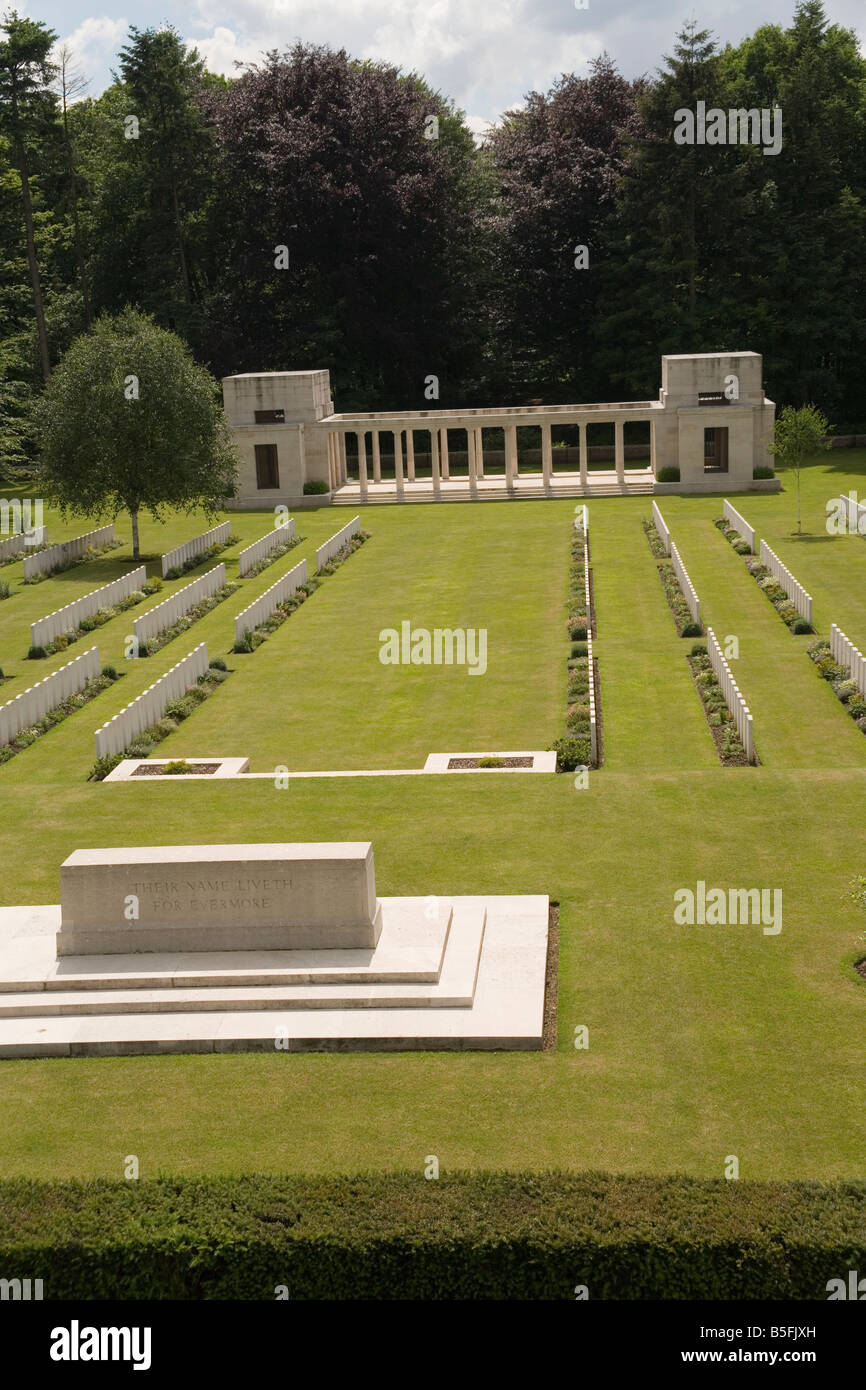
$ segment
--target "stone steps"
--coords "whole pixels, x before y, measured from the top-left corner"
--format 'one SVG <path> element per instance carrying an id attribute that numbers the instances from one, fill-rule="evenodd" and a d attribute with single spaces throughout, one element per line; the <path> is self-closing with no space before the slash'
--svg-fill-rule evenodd
<path id="1" fill-rule="evenodd" d="M 430 482 L 405 484 L 402 498 L 398 496 L 394 483 L 370 483 L 365 505 L 449 501 L 523 500 L 577 497 L 591 497 L 638 495 L 652 495 L 654 487 L 652 470 L 627 470 L 624 484 L 620 483 L 615 472 L 591 475 L 586 485 L 581 484 L 579 477 L 560 476 L 547 488 L 541 480 L 520 479 L 512 486 L 484 480 L 474 489 L 464 480 L 449 480 L 442 483 L 438 500 Z M 330 505 L 359 507 L 364 501 L 359 485 L 353 482 L 345 485 L 330 495 Z"/>
<path id="2" fill-rule="evenodd" d="M 455 926 L 451 906 L 444 907 L 437 923 L 427 924 L 435 933 L 434 955 L 439 957 L 434 979 L 419 979 L 409 952 L 400 975 L 393 941 L 389 942 L 385 924 L 381 935 L 386 938 L 379 966 L 372 963 L 380 948 L 370 951 L 368 964 L 358 963 L 352 972 L 323 966 L 324 979 L 314 970 L 255 971 L 250 978 L 239 976 L 235 961 L 202 974 L 201 952 L 175 957 L 167 978 L 144 968 L 145 956 L 84 958 L 90 961 L 90 971 L 74 976 L 62 973 L 46 981 L 41 991 L 6 979 L 0 997 L 0 1020 L 212 1012 L 421 1008 L 472 1008 L 486 925 L 486 911 L 480 904 L 462 908 Z M 130 981 L 121 966 L 136 958 L 139 972 Z M 285 952 L 288 957 L 311 953 Z M 261 983 L 278 977 L 280 983 Z M 318 951 L 317 955 L 345 954 Z"/>

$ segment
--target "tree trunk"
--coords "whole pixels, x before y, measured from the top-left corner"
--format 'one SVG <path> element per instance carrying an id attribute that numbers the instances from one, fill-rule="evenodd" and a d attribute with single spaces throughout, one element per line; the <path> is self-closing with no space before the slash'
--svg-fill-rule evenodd
<path id="1" fill-rule="evenodd" d="M 130 508 L 130 512 L 133 541 L 133 559 L 138 560 L 140 557 L 138 515 L 138 507 Z"/>
<path id="2" fill-rule="evenodd" d="M 75 253 L 86 327 L 90 328 L 92 320 L 85 261 L 82 242 L 76 184 L 76 175 L 71 142 L 68 129 L 68 117 L 64 98 L 63 118 L 65 151 L 70 187 L 70 195 L 74 234 Z"/>
<path id="3" fill-rule="evenodd" d="M 190 305 L 192 301 L 191 288 L 183 236 L 176 182 L 172 172 L 171 181 L 171 191 L 173 211 L 179 258 L 185 301 Z"/>
<path id="4" fill-rule="evenodd" d="M 22 198 L 26 237 L 26 249 L 32 287 L 34 308 L 43 376 L 47 384 L 51 374 L 50 360 L 39 269 L 35 244 L 32 203 L 29 186 L 29 174 L 25 150 L 22 139 L 18 137 L 15 142 L 16 161 L 21 182 Z"/>

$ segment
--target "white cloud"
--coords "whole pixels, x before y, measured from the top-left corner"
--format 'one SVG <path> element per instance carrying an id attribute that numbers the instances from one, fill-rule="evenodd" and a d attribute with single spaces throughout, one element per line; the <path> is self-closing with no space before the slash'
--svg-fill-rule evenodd
<path id="1" fill-rule="evenodd" d="M 129 24 L 125 18 L 113 19 L 103 16 L 86 18 L 70 35 L 61 38 L 53 51 L 55 57 L 58 46 L 66 45 L 71 52 L 72 61 L 83 77 L 89 79 L 91 85 L 83 95 L 97 96 L 105 83 L 99 80 L 107 66 L 114 64 L 119 47 L 125 42 Z"/>

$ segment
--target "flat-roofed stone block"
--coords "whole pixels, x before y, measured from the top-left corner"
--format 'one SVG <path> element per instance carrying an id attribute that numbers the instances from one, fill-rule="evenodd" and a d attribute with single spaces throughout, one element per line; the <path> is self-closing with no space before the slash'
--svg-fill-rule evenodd
<path id="1" fill-rule="evenodd" d="M 61 926 L 57 936 L 57 956 L 163 952 L 350 948 L 375 947 L 381 928 L 381 907 L 376 897 L 373 850 L 369 842 L 200 845 L 75 850 L 61 867 Z"/>

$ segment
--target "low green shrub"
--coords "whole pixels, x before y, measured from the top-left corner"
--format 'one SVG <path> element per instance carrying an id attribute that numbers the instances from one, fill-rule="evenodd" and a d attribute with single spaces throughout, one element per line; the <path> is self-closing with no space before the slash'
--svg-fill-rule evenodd
<path id="1" fill-rule="evenodd" d="M 813 629 L 810 623 L 804 618 L 799 616 L 792 622 L 792 632 L 797 635 L 811 633 Z"/>
<path id="2" fill-rule="evenodd" d="M 757 480 L 773 478 L 776 475 L 772 467 L 764 465 L 758 465 L 753 468 L 753 480 Z"/>
<path id="3" fill-rule="evenodd" d="M 47 653 L 44 646 L 38 644 L 34 645 L 31 645 L 27 654 L 28 659 L 41 659 L 46 657 Z"/>
<path id="4" fill-rule="evenodd" d="M 0 580 L 0 601 L 7 599 L 12 595 L 12 587 L 6 580 Z"/>
<path id="5" fill-rule="evenodd" d="M 190 772 L 192 765 L 184 760 L 174 760 L 166 762 L 163 766 L 162 771 L 162 775 L 182 775 Z"/>
<path id="6" fill-rule="evenodd" d="M 322 480 L 307 480 L 303 486 L 303 495 L 322 495 L 327 494 L 330 490 L 328 484 Z"/>
<path id="7" fill-rule="evenodd" d="M 487 769 L 494 768 L 500 768 L 505 766 L 505 760 L 501 758 L 493 756 L 487 756 L 479 759 L 478 764 L 479 768 L 483 768 Z"/>
<path id="8" fill-rule="evenodd" d="M 658 482 L 680 482 L 680 470 L 678 466 L 667 465 L 659 469 L 656 476 Z"/>
<path id="9" fill-rule="evenodd" d="M 707 647 L 705 643 L 694 643 L 690 651 L 690 655 L 693 657 L 704 655 L 702 656 L 707 656 Z"/>
<path id="10" fill-rule="evenodd" d="M 108 680 L 113 682 L 119 680 L 119 675 L 115 667 L 111 665 L 106 665 L 102 667 L 101 674 Z"/>
<path id="11" fill-rule="evenodd" d="M 220 658 L 216 658 L 209 661 L 209 668 L 212 670 L 227 671 L 227 666 L 225 661 Z"/>
<path id="12" fill-rule="evenodd" d="M 550 746 L 549 751 L 555 751 L 557 755 L 557 772 L 573 771 L 580 766 L 588 766 L 591 761 L 591 744 L 589 738 L 566 737 L 557 740 Z"/>
<path id="13" fill-rule="evenodd" d="M 703 631 L 702 624 L 691 620 L 683 626 L 680 633 L 680 637 L 691 637 L 700 636 Z"/>
<path id="14" fill-rule="evenodd" d="M 119 764 L 126 757 L 125 753 L 110 755 L 105 755 L 97 759 L 93 766 L 89 775 L 88 780 L 95 781 L 100 781 L 105 779 Z"/>

